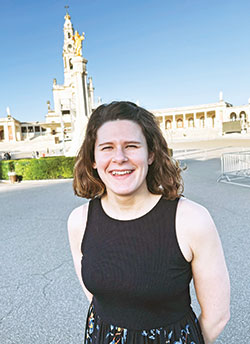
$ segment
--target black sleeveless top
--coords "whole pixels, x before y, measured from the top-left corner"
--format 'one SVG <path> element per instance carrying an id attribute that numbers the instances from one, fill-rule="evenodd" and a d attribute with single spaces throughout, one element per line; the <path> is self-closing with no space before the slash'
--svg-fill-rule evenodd
<path id="1" fill-rule="evenodd" d="M 146 214 L 136 219 L 128 220 L 117 220 L 110 217 L 103 210 L 100 199 L 90 201 L 85 232 L 81 247 L 82 251 L 82 277 L 84 285 L 93 295 L 93 304 L 97 315 L 107 324 L 115 324 L 128 329 L 148 329 L 175 323 L 184 317 L 191 310 L 190 301 L 189 284 L 192 277 L 191 264 L 185 260 L 177 241 L 175 225 L 176 210 L 179 198 L 173 201 L 167 200 L 161 197 L 157 204 Z"/>

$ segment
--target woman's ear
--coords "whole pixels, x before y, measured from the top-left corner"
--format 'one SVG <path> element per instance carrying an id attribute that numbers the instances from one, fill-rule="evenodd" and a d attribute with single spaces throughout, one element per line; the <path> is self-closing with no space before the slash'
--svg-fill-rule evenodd
<path id="1" fill-rule="evenodd" d="M 150 152 L 148 158 L 148 165 L 151 165 L 153 163 L 154 159 L 155 156 L 153 152 Z"/>
<path id="2" fill-rule="evenodd" d="M 96 162 L 93 162 L 92 166 L 94 170 L 95 169 L 98 168 L 96 166 Z"/>

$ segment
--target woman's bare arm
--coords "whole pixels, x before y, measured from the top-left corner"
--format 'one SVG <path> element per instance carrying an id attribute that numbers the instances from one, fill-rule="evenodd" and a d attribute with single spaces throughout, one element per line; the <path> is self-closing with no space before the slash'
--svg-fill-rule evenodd
<path id="1" fill-rule="evenodd" d="M 88 208 L 89 203 L 84 204 L 84 205 L 74 209 L 71 213 L 68 219 L 68 234 L 71 251 L 75 268 L 76 273 L 86 296 L 91 303 L 93 295 L 86 289 L 83 283 L 81 273 L 81 261 L 82 257 L 81 248 L 81 244 L 85 229 L 86 225 L 87 218 Z"/>
<path id="2" fill-rule="evenodd" d="M 210 344 L 214 342 L 225 326 L 230 317 L 230 285 L 228 273 L 219 236 L 214 223 L 208 211 L 203 207 L 193 202 L 184 199 L 178 216 L 182 215 L 183 220 L 180 221 L 182 226 L 186 226 L 185 231 L 186 238 L 189 245 L 192 256 L 191 263 L 195 289 L 198 301 L 201 308 L 201 313 L 199 321 L 206 344 Z"/>

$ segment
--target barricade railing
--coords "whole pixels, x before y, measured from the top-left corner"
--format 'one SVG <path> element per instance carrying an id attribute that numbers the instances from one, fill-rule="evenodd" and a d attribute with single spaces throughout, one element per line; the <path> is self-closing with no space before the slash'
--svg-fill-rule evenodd
<path id="1" fill-rule="evenodd" d="M 250 178 L 250 151 L 241 151 L 243 152 L 226 153 L 222 154 L 221 159 L 221 174 L 217 181 L 218 182 L 225 180 L 223 181 L 231 182 L 234 180 L 242 178 Z"/>

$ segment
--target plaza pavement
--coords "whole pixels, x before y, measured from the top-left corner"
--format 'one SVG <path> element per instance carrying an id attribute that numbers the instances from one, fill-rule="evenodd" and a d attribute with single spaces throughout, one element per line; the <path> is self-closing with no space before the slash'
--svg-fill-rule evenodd
<path id="1" fill-rule="evenodd" d="M 86 201 L 73 195 L 71 180 L 42 182 L 38 181 L 11 185 L 7 183 L 0 183 L 1 240 L 0 245 L 1 264 L 0 277 L 0 297 L 1 301 L 0 316 L 0 344 L 78 344 L 83 343 L 84 328 L 88 303 L 82 291 L 74 271 L 68 241 L 66 224 L 67 218 L 72 209 Z M 224 332 L 216 342 L 226 344 L 233 343 L 248 344 L 250 339 L 249 311 L 250 307 L 250 276 L 249 272 L 250 250 L 250 209 L 249 205 L 250 189 L 234 185 L 215 182 L 220 174 L 220 159 L 207 156 L 205 160 L 186 160 L 187 169 L 183 174 L 185 182 L 185 196 L 207 207 L 214 219 L 221 237 L 229 270 L 232 286 L 231 319 Z M 197 302 L 193 300 L 194 309 L 198 312 Z"/>

